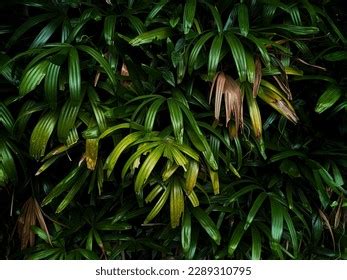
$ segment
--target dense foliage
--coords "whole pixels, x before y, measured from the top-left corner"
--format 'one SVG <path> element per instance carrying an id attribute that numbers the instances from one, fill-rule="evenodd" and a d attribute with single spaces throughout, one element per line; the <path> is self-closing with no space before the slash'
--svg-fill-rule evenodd
<path id="1" fill-rule="evenodd" d="M 0 29 L 0 258 L 51 259 L 318 259 L 322 258 L 347 259 L 347 237 L 345 229 L 347 219 L 346 178 L 347 158 L 346 135 L 347 41 L 346 37 L 347 15 L 343 10 L 343 1 L 283 0 L 220 0 L 152 1 L 118 0 L 22 0 L 2 5 Z"/>

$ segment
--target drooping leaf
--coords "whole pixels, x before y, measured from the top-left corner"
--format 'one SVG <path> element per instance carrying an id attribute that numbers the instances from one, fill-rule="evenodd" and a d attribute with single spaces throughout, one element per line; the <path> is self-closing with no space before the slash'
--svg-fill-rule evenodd
<path id="1" fill-rule="evenodd" d="M 221 235 L 215 224 L 205 211 L 198 207 L 194 208 L 192 208 L 191 211 L 194 216 L 198 221 L 202 227 L 210 237 L 214 240 L 217 245 L 219 245 L 221 240 Z"/>
<path id="2" fill-rule="evenodd" d="M 136 193 L 140 193 L 146 182 L 149 176 L 158 162 L 160 158 L 161 158 L 165 148 L 165 144 L 160 144 L 162 145 L 157 146 L 147 157 L 146 159 L 141 166 L 141 167 L 137 175 L 135 182 L 135 191 Z"/>
<path id="3" fill-rule="evenodd" d="M 107 171 L 107 176 L 110 176 L 111 172 L 112 172 L 117 161 L 120 156 L 125 149 L 129 147 L 129 145 L 130 145 L 142 137 L 143 137 L 143 132 L 141 131 L 137 131 L 139 132 L 134 132 L 128 135 L 121 140 L 107 158 L 104 167 Z"/>
<path id="4" fill-rule="evenodd" d="M 148 223 L 156 217 L 165 204 L 167 200 L 169 197 L 171 191 L 170 184 L 164 191 L 162 195 L 159 199 L 154 207 L 153 207 L 151 211 L 147 216 L 144 222 L 144 224 L 146 224 Z"/>

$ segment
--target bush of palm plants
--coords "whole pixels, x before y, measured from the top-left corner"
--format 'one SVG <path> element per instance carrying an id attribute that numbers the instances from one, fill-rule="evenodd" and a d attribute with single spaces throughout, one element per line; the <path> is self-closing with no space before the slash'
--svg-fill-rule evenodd
<path id="1" fill-rule="evenodd" d="M 0 24 L 0 72 L 1 76 L 0 119 L 0 182 L 2 222 L 0 240 L 2 257 L 33 259 L 284 259 L 347 258 L 345 178 L 347 165 L 346 132 L 343 122 L 346 118 L 346 79 L 345 74 L 347 55 L 344 25 L 347 21 L 340 4 L 333 1 L 289 0 L 210 1 L 204 0 L 168 1 L 21 0 L 3 7 L 4 22 Z M 11 9 L 11 16 L 5 15 Z"/>

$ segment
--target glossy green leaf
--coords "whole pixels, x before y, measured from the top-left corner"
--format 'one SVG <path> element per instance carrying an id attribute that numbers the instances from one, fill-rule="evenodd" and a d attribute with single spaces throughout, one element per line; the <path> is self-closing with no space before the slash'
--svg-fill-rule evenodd
<path id="1" fill-rule="evenodd" d="M 145 32 L 132 39 L 129 43 L 133 46 L 138 46 L 144 44 L 152 43 L 153 41 L 166 39 L 167 38 L 171 35 L 171 29 L 167 27 L 162 27 L 149 31 Z"/>
<path id="2" fill-rule="evenodd" d="M 4 103 L 0 102 L 0 124 L 10 133 L 12 133 L 12 131 L 14 124 L 14 120 L 12 116 L 12 115 L 8 109 L 5 105 Z"/>
<path id="3" fill-rule="evenodd" d="M 54 17 L 56 15 L 53 13 L 43 13 L 45 14 L 40 14 L 36 16 L 31 17 L 25 22 L 20 26 L 19 26 L 9 40 L 8 39 L 7 47 L 11 47 L 13 44 L 17 43 L 22 36 L 30 29 L 36 26 L 42 22 L 50 19 Z"/>
<path id="4" fill-rule="evenodd" d="M 277 29 L 282 30 L 295 35 L 305 36 L 307 35 L 311 35 L 315 34 L 319 32 L 319 28 L 312 26 L 301 26 L 286 24 L 274 24 L 272 25 L 271 26 L 271 30 Z M 269 30 L 270 27 L 264 27 L 257 30 L 261 31 L 265 31 Z"/>
<path id="5" fill-rule="evenodd" d="M 100 231 L 119 231 L 128 230 L 132 228 L 130 224 L 122 222 L 118 222 L 116 223 L 110 219 L 105 219 L 105 220 L 98 222 L 95 226 L 96 229 Z"/>
<path id="6" fill-rule="evenodd" d="M 148 133 L 149 132 L 153 130 L 154 123 L 156 119 L 156 117 L 161 106 L 164 103 L 165 99 L 163 98 L 157 98 L 150 106 L 147 111 L 146 118 L 144 124 L 145 129 Z"/>
<path id="7" fill-rule="evenodd" d="M 123 169 L 122 170 L 121 177 L 124 179 L 126 175 L 127 172 L 132 165 L 135 165 L 135 162 L 140 160 L 140 157 L 159 145 L 159 143 L 158 142 L 155 142 L 151 143 L 145 143 L 138 147 L 137 151 L 131 155 L 124 165 Z"/>
<path id="8" fill-rule="evenodd" d="M 164 189 L 162 185 L 159 184 L 155 186 L 147 196 L 145 199 L 146 204 L 147 203 L 151 203 Z"/>
<path id="9" fill-rule="evenodd" d="M 51 256 L 57 253 L 60 253 L 61 251 L 61 249 L 59 248 L 53 248 L 49 249 L 43 250 L 37 252 L 30 255 L 29 259 L 32 260 L 41 260 L 46 259 Z"/>
<path id="10" fill-rule="evenodd" d="M 42 202 L 42 206 L 44 206 L 52 202 L 52 200 L 61 194 L 65 191 L 72 188 L 74 184 L 78 181 L 84 172 L 85 172 L 83 167 L 80 166 L 74 169 L 56 185 L 49 193 Z"/>
<path id="11" fill-rule="evenodd" d="M 205 211 L 198 207 L 194 208 L 192 208 L 191 211 L 194 216 L 198 221 L 202 227 L 210 237 L 214 240 L 217 245 L 219 245 L 221 240 L 221 235 L 218 229 L 215 224 Z"/>
<path id="12" fill-rule="evenodd" d="M 190 192 L 191 193 L 196 184 L 199 170 L 199 164 L 198 162 L 194 160 L 190 160 L 188 166 L 186 174 L 186 181 L 185 188 L 189 195 Z"/>
<path id="13" fill-rule="evenodd" d="M 261 238 L 261 235 L 259 231 L 256 227 L 253 226 L 251 229 L 252 235 L 252 260 L 260 260 L 261 256 L 262 246 Z"/>
<path id="14" fill-rule="evenodd" d="M 218 170 L 218 165 L 215 159 L 211 149 L 206 139 L 202 133 L 194 117 L 188 109 L 182 103 L 178 103 L 182 111 L 186 117 L 192 129 L 199 140 L 202 144 L 204 148 L 204 149 L 203 153 L 206 160 L 210 166 L 214 171 Z M 192 143 L 195 144 L 197 143 Z"/>
<path id="15" fill-rule="evenodd" d="M 297 256 L 299 248 L 299 244 L 298 235 L 294 225 L 293 219 L 292 218 L 287 211 L 283 211 L 283 216 L 285 221 L 291 238 L 291 242 L 293 249 L 294 256 Z"/>
<path id="16" fill-rule="evenodd" d="M 116 16 L 114 15 L 110 15 L 106 17 L 105 18 L 104 23 L 104 27 L 103 31 L 105 40 L 108 45 L 111 45 L 114 39 L 115 33 L 116 20 Z"/>
<path id="17" fill-rule="evenodd" d="M 291 150 L 287 150 L 289 151 L 285 151 L 278 153 L 278 154 L 271 157 L 269 161 L 273 163 L 278 161 L 292 157 L 306 158 L 306 155 L 304 153 L 297 151 Z"/>
<path id="18" fill-rule="evenodd" d="M 324 59 L 328 61 L 334 62 L 339 61 L 347 60 L 347 51 L 338 51 L 330 53 L 329 53 L 325 55 L 324 54 Z"/>
<path id="19" fill-rule="evenodd" d="M 258 195 L 258 196 L 254 201 L 254 202 L 248 213 L 244 227 L 244 230 L 248 230 L 246 229 L 250 226 L 263 203 L 267 197 L 267 194 L 263 192 Z"/>
<path id="20" fill-rule="evenodd" d="M 257 47 L 261 56 L 266 67 L 272 67 L 271 62 L 270 56 L 266 48 L 266 44 L 259 38 L 255 37 L 253 34 L 249 33 L 247 36 L 247 38 L 251 40 Z"/>
<path id="21" fill-rule="evenodd" d="M 35 174 L 35 176 L 37 176 L 44 172 L 46 170 L 60 158 L 62 157 L 62 155 L 58 155 L 49 159 L 43 164 L 41 166 Z"/>
<path id="22" fill-rule="evenodd" d="M 171 228 L 175 228 L 180 224 L 180 220 L 184 210 L 184 198 L 182 188 L 179 181 L 174 179 L 173 180 L 170 195 L 170 210 Z"/>
<path id="23" fill-rule="evenodd" d="M 336 85 L 333 84 L 329 86 L 320 97 L 317 102 L 315 109 L 315 110 L 317 113 L 321 113 L 332 107 L 341 96 L 342 95 L 342 91 L 340 87 Z"/>
<path id="24" fill-rule="evenodd" d="M 60 142 L 65 143 L 66 143 L 68 135 L 69 135 L 70 131 L 74 128 L 77 117 L 80 109 L 80 105 L 82 100 L 79 100 L 79 104 L 75 105 L 74 104 L 70 98 L 63 106 L 60 114 L 59 117 L 57 128 L 57 134 Z"/>
<path id="25" fill-rule="evenodd" d="M 247 4 L 241 3 L 238 6 L 238 20 L 240 31 L 243 36 L 247 36 L 249 31 L 249 20 L 248 9 L 246 5 Z"/>
<path id="26" fill-rule="evenodd" d="M 157 3 L 156 3 L 152 9 L 148 14 L 146 20 L 146 25 L 147 25 L 155 19 L 155 18 L 169 1 L 167 0 L 161 0 Z"/>
<path id="27" fill-rule="evenodd" d="M 212 80 L 216 74 L 216 73 L 220 58 L 222 44 L 223 42 L 223 37 L 222 35 L 218 35 L 213 39 L 212 44 L 210 50 L 208 64 L 208 76 L 210 80 Z"/>
<path id="28" fill-rule="evenodd" d="M 61 24 L 63 20 L 63 19 L 61 16 L 50 21 L 40 32 L 36 37 L 32 43 L 30 47 L 31 48 L 36 48 L 43 45 L 47 43 L 47 42 L 53 35 L 56 30 Z"/>
<path id="29" fill-rule="evenodd" d="M 50 105 L 51 109 L 56 109 L 57 105 L 58 82 L 58 81 L 60 69 L 60 66 L 50 63 L 47 69 L 46 78 L 45 77 L 44 87 L 45 97 L 47 101 Z"/>
<path id="30" fill-rule="evenodd" d="M 115 74 L 110 65 L 102 55 L 96 50 L 91 47 L 83 45 L 79 45 L 77 48 L 86 53 L 95 59 L 100 65 L 104 70 L 108 76 L 113 85 L 116 85 L 117 83 L 116 79 Z"/>
<path id="31" fill-rule="evenodd" d="M 212 32 L 208 32 L 201 36 L 198 41 L 194 44 L 194 46 L 191 51 L 190 54 L 188 62 L 188 71 L 190 75 L 194 69 L 197 59 L 201 50 L 207 41 L 214 35 Z"/>
<path id="32" fill-rule="evenodd" d="M 108 128 L 105 114 L 103 110 L 101 109 L 100 104 L 100 99 L 97 92 L 96 91 L 93 87 L 89 86 L 87 90 L 89 99 L 92 106 L 92 107 L 96 121 L 98 125 L 100 132 L 103 132 Z"/>
<path id="33" fill-rule="evenodd" d="M 131 126 L 131 124 L 129 123 L 124 123 L 110 127 L 103 132 L 99 137 L 99 139 L 102 139 L 108 136 L 114 132 L 115 132 L 120 129 L 125 129 L 125 128 L 129 129 Z"/>
<path id="34" fill-rule="evenodd" d="M 158 214 L 165 204 L 167 200 L 169 197 L 171 189 L 170 186 L 166 188 L 162 195 L 159 199 L 146 218 L 144 222 L 144 224 L 146 224 L 153 220 Z"/>
<path id="35" fill-rule="evenodd" d="M 262 189 L 259 186 L 255 185 L 249 185 L 245 187 L 244 187 L 230 196 L 228 199 L 228 202 L 229 204 L 234 202 L 239 199 L 242 195 L 246 194 L 255 190 L 257 190 Z"/>
<path id="36" fill-rule="evenodd" d="M 235 35 L 233 32 L 230 31 L 225 33 L 225 37 L 229 45 L 231 52 L 233 56 L 234 60 L 238 73 L 241 82 L 245 81 L 247 76 L 247 63 L 246 54 L 243 46 L 240 41 Z"/>
<path id="37" fill-rule="evenodd" d="M 7 186 L 9 182 L 9 181 L 15 184 L 17 184 L 18 180 L 18 175 L 16 166 L 11 149 L 11 146 L 8 141 L 3 141 L 5 140 L 0 138 L 0 185 L 3 186 Z M 18 153 L 18 150 L 14 150 L 15 153 Z"/>
<path id="38" fill-rule="evenodd" d="M 29 152 L 31 156 L 38 160 L 43 156 L 45 155 L 46 147 L 50 137 L 55 127 L 55 125 L 57 121 L 57 113 L 55 112 L 48 112 L 40 118 L 33 130 L 31 135 Z"/>
<path id="39" fill-rule="evenodd" d="M 335 162 L 332 162 L 332 169 L 333 173 L 334 181 L 338 186 L 343 186 L 344 184 L 344 178 L 341 173 L 339 168 L 338 167 Z"/>
<path id="40" fill-rule="evenodd" d="M 219 34 L 220 33 L 223 31 L 223 28 L 221 16 L 216 6 L 214 6 L 210 4 L 206 3 L 210 10 L 214 19 L 214 23 L 216 24 Z"/>
<path id="41" fill-rule="evenodd" d="M 182 167 L 183 167 L 184 171 L 187 171 L 188 160 L 183 154 L 180 150 L 173 146 L 167 144 L 166 149 L 164 152 L 164 156 L 166 152 L 170 152 L 172 156 L 172 157 L 176 164 Z"/>
<path id="42" fill-rule="evenodd" d="M 242 222 L 240 223 L 239 223 L 233 231 L 231 238 L 228 245 L 228 253 L 229 255 L 233 255 L 239 244 L 245 232 L 244 227 L 244 223 Z"/>
<path id="43" fill-rule="evenodd" d="M 135 191 L 136 193 L 140 193 L 146 183 L 147 180 L 156 165 L 164 152 L 165 146 L 166 145 L 162 144 L 158 146 L 147 156 L 147 158 L 146 159 L 141 166 L 141 167 L 138 173 L 134 184 L 135 186 Z"/>
<path id="44" fill-rule="evenodd" d="M 167 100 L 168 104 L 168 110 L 169 108 L 171 122 L 175 136 L 176 140 L 181 144 L 183 143 L 184 125 L 183 122 L 183 116 L 181 111 L 175 100 L 171 98 L 170 98 Z"/>
<path id="45" fill-rule="evenodd" d="M 181 235 L 181 242 L 183 251 L 186 255 L 189 250 L 191 246 L 192 236 L 192 232 L 191 215 L 188 209 L 185 209 L 183 216 L 182 222 Z"/>
<path id="46" fill-rule="evenodd" d="M 127 18 L 129 19 L 130 23 L 133 28 L 138 34 L 142 34 L 142 33 L 146 32 L 146 28 L 143 22 L 137 17 L 133 15 L 128 15 Z"/>
<path id="47" fill-rule="evenodd" d="M 81 176 L 79 176 L 78 180 L 74 183 L 72 187 L 56 209 L 56 213 L 58 213 L 62 212 L 65 208 L 71 204 L 71 202 L 78 192 L 82 188 L 85 183 L 85 182 L 89 175 L 89 173 L 88 171 L 84 171 Z"/>
<path id="48" fill-rule="evenodd" d="M 36 65 L 31 68 L 26 72 L 24 74 L 20 83 L 19 88 L 19 94 L 23 96 L 32 91 L 39 85 L 45 76 L 46 74 L 49 63 L 48 61 L 42 61 L 42 62 Z"/>
<path id="49" fill-rule="evenodd" d="M 271 233 L 272 239 L 271 246 L 276 253 L 280 256 L 281 256 L 280 249 L 280 245 L 279 244 L 282 237 L 283 232 L 283 228 L 284 210 L 282 204 L 275 199 L 276 198 L 271 197 L 270 199 L 271 209 Z"/>
<path id="50" fill-rule="evenodd" d="M 109 156 L 107 158 L 104 167 L 107 171 L 107 176 L 110 176 L 111 172 L 112 172 L 117 161 L 120 156 L 125 149 L 126 149 L 133 143 L 142 137 L 143 137 L 143 132 L 139 131 L 138 132 L 134 132 L 128 135 L 121 140 L 113 150 Z"/>
<path id="51" fill-rule="evenodd" d="M 184 7 L 183 20 L 183 26 L 184 34 L 188 34 L 192 26 L 195 15 L 196 9 L 196 0 L 187 0 Z"/>
<path id="52" fill-rule="evenodd" d="M 71 48 L 69 54 L 68 66 L 69 78 L 69 86 L 71 101 L 73 105 L 77 105 L 81 100 L 82 93 L 81 92 L 81 72 L 80 67 L 79 56 L 76 48 Z"/>

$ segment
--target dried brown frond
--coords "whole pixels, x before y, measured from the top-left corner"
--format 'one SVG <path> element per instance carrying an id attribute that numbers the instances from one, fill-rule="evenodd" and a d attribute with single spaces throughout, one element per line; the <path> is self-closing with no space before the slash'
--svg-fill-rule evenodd
<path id="1" fill-rule="evenodd" d="M 236 131 L 236 136 L 238 133 L 238 128 L 243 127 L 243 95 L 237 82 L 229 76 L 222 72 L 216 74 L 213 80 L 212 85 L 210 92 L 209 102 L 211 102 L 213 90 L 215 93 L 215 119 L 219 120 L 221 108 L 222 98 L 224 94 L 224 99 L 226 119 L 226 126 L 228 126 L 232 114 L 234 118 Z"/>
<path id="2" fill-rule="evenodd" d="M 303 60 L 304 59 L 297 58 L 296 60 L 300 62 L 305 65 L 318 69 L 323 70 L 321 71 L 326 71 L 328 70 L 324 67 L 317 65 L 311 64 Z"/>
<path id="3" fill-rule="evenodd" d="M 122 77 L 129 77 L 129 74 L 128 69 L 125 63 L 123 63 L 121 69 L 121 73 L 120 73 Z M 129 87 L 131 84 L 132 83 L 128 80 L 125 79 L 121 81 L 121 84 L 125 87 Z"/>
<path id="4" fill-rule="evenodd" d="M 336 206 L 336 211 L 335 211 L 333 212 L 334 229 L 337 229 L 339 226 L 342 220 L 343 208 L 343 196 L 340 196 L 338 200 L 339 202 L 337 208 Z M 334 213 L 335 212 L 335 215 Z"/>
<path id="5" fill-rule="evenodd" d="M 256 58 L 255 63 L 255 77 L 253 85 L 253 97 L 255 98 L 257 96 L 259 89 L 262 77 L 262 67 L 261 62 L 259 58 Z"/>
<path id="6" fill-rule="evenodd" d="M 298 123 L 299 119 L 294 110 L 288 103 L 283 100 L 277 100 L 276 104 L 275 104 L 279 109 L 279 111 L 291 121 L 295 124 Z"/>
<path id="7" fill-rule="evenodd" d="M 97 71 L 96 75 L 95 76 L 93 86 L 96 87 L 98 83 L 100 76 L 100 71 Z"/>
<path id="8" fill-rule="evenodd" d="M 331 225 L 330 224 L 330 223 L 327 217 L 324 213 L 324 212 L 319 209 L 318 210 L 319 214 L 323 221 L 324 221 L 325 225 L 328 229 L 332 239 L 333 245 L 334 251 L 335 249 L 335 240 Z"/>
<path id="9" fill-rule="evenodd" d="M 283 72 L 281 76 L 273 76 L 275 80 L 279 86 L 286 95 L 288 99 L 288 100 L 292 100 L 292 94 L 290 88 L 289 89 L 288 76 L 284 73 Z"/>
<path id="10" fill-rule="evenodd" d="M 18 218 L 17 222 L 17 226 L 19 237 L 21 241 L 21 248 L 22 250 L 30 246 L 30 247 L 34 246 L 35 242 L 35 237 L 34 232 L 31 231 L 31 227 L 36 225 L 38 222 L 41 229 L 44 230 L 48 238 L 49 243 L 51 243 L 49 232 L 42 214 L 41 209 L 38 203 L 35 198 L 31 197 L 23 204 L 21 214 Z"/>
<path id="11" fill-rule="evenodd" d="M 121 76 L 127 76 L 125 77 L 129 76 L 129 73 L 126 65 L 123 63 L 122 65 L 121 72 Z"/>

